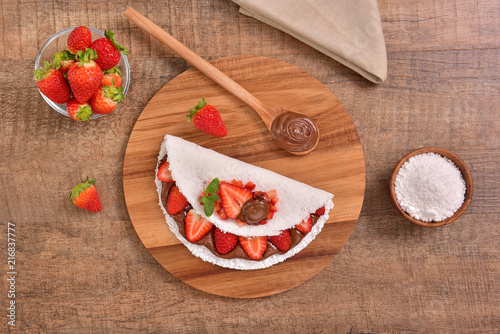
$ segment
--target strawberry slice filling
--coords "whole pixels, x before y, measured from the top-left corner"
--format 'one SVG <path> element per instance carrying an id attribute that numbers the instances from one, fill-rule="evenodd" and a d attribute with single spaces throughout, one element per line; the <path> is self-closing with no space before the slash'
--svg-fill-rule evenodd
<path id="1" fill-rule="evenodd" d="M 241 258 L 258 261 L 262 260 L 274 254 L 283 254 L 297 245 L 312 228 L 322 214 L 326 213 L 324 207 L 319 208 L 306 219 L 292 228 L 282 231 L 278 236 L 260 237 L 243 237 L 221 231 L 205 218 L 195 212 L 189 202 L 182 202 L 178 199 L 180 193 L 171 175 L 166 176 L 166 156 L 159 163 L 159 167 L 165 166 L 163 171 L 156 176 L 162 181 L 162 189 L 161 196 L 164 207 L 168 207 L 169 200 L 183 210 L 170 215 L 178 225 L 180 233 L 190 242 L 206 246 L 216 256 L 224 258 Z M 248 224 L 265 224 L 272 219 L 277 209 L 278 198 L 275 190 L 265 192 L 261 191 L 255 191 L 256 185 L 250 181 L 245 184 L 237 179 L 230 181 L 221 181 L 217 190 L 215 191 L 209 187 L 202 192 L 200 198 L 207 197 L 213 201 L 213 212 L 217 213 L 221 219 L 233 219 L 235 223 L 241 226 Z M 202 205 L 208 205 L 208 199 Z"/>

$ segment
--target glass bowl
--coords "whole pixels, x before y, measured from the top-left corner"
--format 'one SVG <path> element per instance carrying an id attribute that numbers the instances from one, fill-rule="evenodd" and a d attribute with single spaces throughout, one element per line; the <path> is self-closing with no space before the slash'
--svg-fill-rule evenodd
<path id="1" fill-rule="evenodd" d="M 39 68 L 43 61 L 47 61 L 52 62 L 54 54 L 65 49 L 68 36 L 77 26 L 64 29 L 51 36 L 42 46 L 39 51 L 35 61 L 35 70 Z M 122 52 L 119 64 L 116 66 L 120 67 L 122 74 L 122 87 L 124 88 L 123 95 L 126 96 L 130 82 L 130 67 L 126 56 Z M 62 104 L 55 103 L 42 94 L 39 89 L 40 94 L 47 103 L 55 110 L 61 114 L 69 117 L 69 116 L 66 110 L 66 103 Z M 92 41 L 93 41 L 99 38 L 105 37 L 103 32 L 97 29 L 89 28 L 92 34 Z M 103 114 L 95 114 L 93 113 L 89 119 L 95 119 L 105 115 Z"/>

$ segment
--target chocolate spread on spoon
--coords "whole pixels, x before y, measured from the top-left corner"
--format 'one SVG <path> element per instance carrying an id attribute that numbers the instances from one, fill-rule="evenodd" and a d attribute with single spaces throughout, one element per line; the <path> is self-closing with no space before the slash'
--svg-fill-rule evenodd
<path id="1" fill-rule="evenodd" d="M 273 120 L 271 127 L 271 132 L 274 139 L 279 146 L 290 152 L 300 152 L 307 151 L 313 148 L 317 141 L 319 133 L 317 127 L 309 117 L 303 114 L 288 111 L 279 115 Z"/>

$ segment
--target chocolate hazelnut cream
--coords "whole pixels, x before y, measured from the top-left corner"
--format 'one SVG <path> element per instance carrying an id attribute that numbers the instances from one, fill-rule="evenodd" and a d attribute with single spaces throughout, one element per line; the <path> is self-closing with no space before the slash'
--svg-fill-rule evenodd
<path id="1" fill-rule="evenodd" d="M 213 228 L 200 239 L 192 243 L 199 245 L 203 245 L 218 257 L 227 259 L 240 258 L 255 261 L 248 256 L 239 243 L 228 254 L 219 254 L 215 248 L 213 233 Z M 242 214 L 252 222 L 258 219 L 257 223 L 266 218 L 269 208 L 267 200 L 262 196 L 262 198 L 252 199 L 246 202 L 244 206 L 245 210 L 242 207 Z M 185 209 L 175 215 L 170 215 L 177 224 L 180 234 L 187 240 L 185 232 L 185 219 L 192 206 L 188 205 Z M 294 228 L 290 228 L 290 234 L 291 240 L 290 245 L 290 249 L 296 246 L 307 235 Z M 162 186 L 161 195 L 162 204 L 166 209 L 168 196 L 173 183 L 161 182 Z M 267 248 L 260 261 L 265 259 L 275 254 L 282 254 L 287 253 L 277 249 L 268 239 Z M 319 216 L 311 213 L 312 225 L 316 224 Z M 159 161 L 158 166 L 160 166 L 167 160 L 167 155 Z M 264 218 L 257 219 L 262 216 L 264 211 L 266 211 Z M 267 212 L 265 209 L 264 201 L 267 205 Z"/>
<path id="2" fill-rule="evenodd" d="M 279 146 L 290 152 L 300 152 L 307 151 L 313 148 L 317 141 L 318 140 L 319 132 L 316 126 L 310 118 L 303 114 L 292 112 L 285 112 L 275 118 L 271 126 L 271 132 L 274 139 Z"/>

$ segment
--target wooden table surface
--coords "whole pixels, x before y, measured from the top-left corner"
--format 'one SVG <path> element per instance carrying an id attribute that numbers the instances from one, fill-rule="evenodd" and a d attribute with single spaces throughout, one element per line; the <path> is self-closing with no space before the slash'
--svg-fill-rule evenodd
<path id="1" fill-rule="evenodd" d="M 242 300 L 215 296 L 195 289 L 175 278 L 158 264 L 141 243 L 129 219 L 124 200 L 122 174 L 124 151 L 134 123 L 152 96 L 170 80 L 191 66 L 145 34 L 121 15 L 129 2 L 104 3 L 96 0 L 81 2 L 3 0 L 0 4 L 0 102 L 0 206 L 2 270 L 0 332 L 19 330 L 34 333 L 112 333 L 165 332 L 188 333 L 252 332 L 333 333 L 442 332 L 487 333 L 500 331 L 499 167 L 500 49 L 500 2 L 493 0 L 412 1 L 380 0 L 379 6 L 388 54 L 388 80 L 377 86 L 326 56 L 287 35 L 256 20 L 240 14 L 237 5 L 228 0 L 206 0 L 133 2 L 136 8 L 206 59 L 248 54 L 277 58 L 299 67 L 320 80 L 340 99 L 356 126 L 364 149 L 367 181 L 365 198 L 359 221 L 345 247 L 323 271 L 299 287 L 277 295 L 260 299 Z M 56 113 L 41 99 L 32 80 L 34 59 L 40 46 L 52 33 L 75 24 L 115 30 L 119 41 L 133 51 L 130 57 L 132 84 L 125 103 L 115 113 L 84 125 Z M 475 186 L 472 202 L 466 213 L 451 225 L 433 229 L 410 224 L 397 213 L 389 198 L 388 181 L 393 167 L 408 151 L 425 146 L 439 146 L 457 153 L 470 168 Z M 72 187 L 87 175 L 96 178 L 104 210 L 97 214 L 76 208 L 65 199 Z M 8 289 L 7 222 L 15 223 L 16 247 L 16 328 L 7 325 Z"/>

